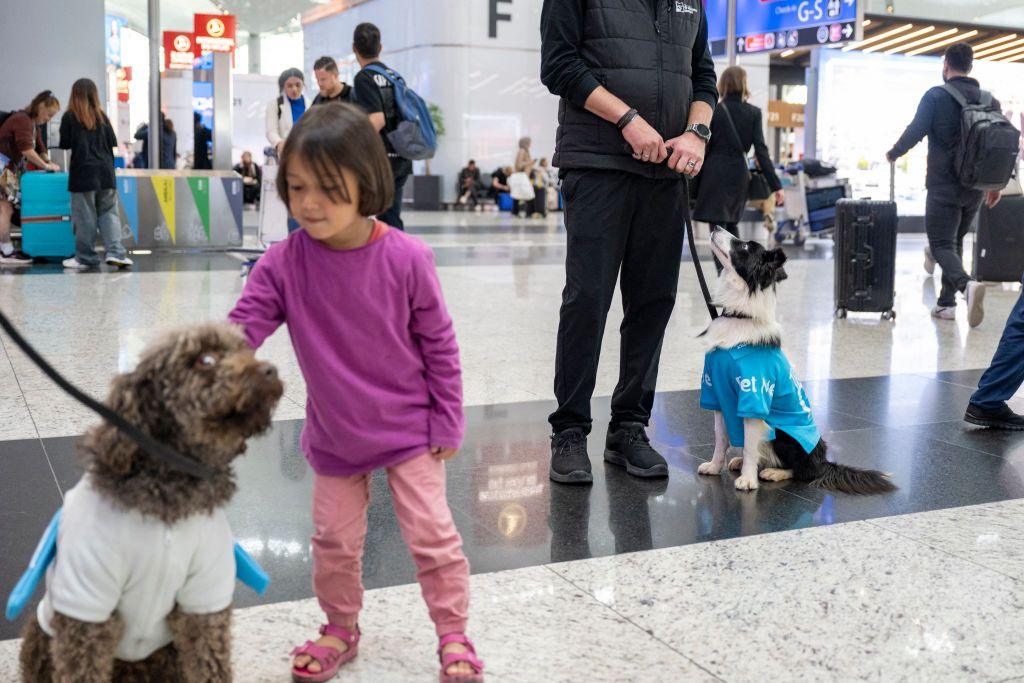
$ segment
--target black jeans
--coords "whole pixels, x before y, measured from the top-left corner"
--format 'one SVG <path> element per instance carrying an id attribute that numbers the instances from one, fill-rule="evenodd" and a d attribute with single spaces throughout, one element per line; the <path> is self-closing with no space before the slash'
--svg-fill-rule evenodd
<path id="1" fill-rule="evenodd" d="M 576 426 L 589 433 L 592 424 L 590 401 L 595 386 L 601 346 L 607 317 L 619 273 L 625 319 L 620 328 L 621 344 L 619 381 L 612 398 L 612 422 L 648 422 L 652 410 L 664 331 L 674 307 L 684 237 L 683 220 L 684 185 L 681 180 L 656 180 L 624 172 L 593 170 L 569 170 L 562 183 L 567 234 L 566 278 L 558 329 L 554 388 L 559 408 L 548 418 L 555 433 Z"/>
<path id="2" fill-rule="evenodd" d="M 404 224 L 401 218 L 402 200 L 404 188 L 409 175 L 402 175 L 394 177 L 394 198 L 392 206 L 377 218 L 388 225 L 404 231 Z"/>
<path id="3" fill-rule="evenodd" d="M 964 291 L 971 278 L 964 269 L 962 259 L 964 238 L 969 231 L 978 212 L 983 198 L 983 192 L 954 187 L 950 188 L 930 188 L 927 195 L 925 214 L 925 226 L 932 256 L 942 269 L 942 285 L 937 304 L 943 307 L 957 306 L 955 296 L 958 291 Z"/>

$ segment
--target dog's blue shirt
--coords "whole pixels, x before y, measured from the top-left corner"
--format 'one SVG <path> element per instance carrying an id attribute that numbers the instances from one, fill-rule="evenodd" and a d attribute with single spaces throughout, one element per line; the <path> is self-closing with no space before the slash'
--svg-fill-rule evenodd
<path id="1" fill-rule="evenodd" d="M 806 394 L 801 383 L 794 375 L 792 367 L 779 347 L 741 345 L 728 349 L 716 348 L 706 354 L 701 389 L 700 404 L 702 408 L 721 412 L 725 420 L 731 446 L 742 447 L 744 443 L 743 418 L 762 419 L 769 427 L 768 440 L 775 440 L 775 430 L 780 429 L 795 439 L 808 454 L 815 448 L 820 439 Z"/>

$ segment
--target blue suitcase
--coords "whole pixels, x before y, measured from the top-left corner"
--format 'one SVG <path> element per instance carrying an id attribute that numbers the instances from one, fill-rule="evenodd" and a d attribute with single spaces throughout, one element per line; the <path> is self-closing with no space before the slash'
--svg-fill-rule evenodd
<path id="1" fill-rule="evenodd" d="M 75 255 L 75 240 L 71 218 L 71 196 L 68 190 L 68 173 L 28 172 L 21 177 L 21 195 L 22 251 L 35 258 L 66 258 Z"/>

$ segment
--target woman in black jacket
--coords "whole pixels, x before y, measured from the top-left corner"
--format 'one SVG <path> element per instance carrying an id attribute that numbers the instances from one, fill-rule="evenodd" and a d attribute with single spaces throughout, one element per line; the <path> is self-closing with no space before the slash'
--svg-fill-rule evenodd
<path id="1" fill-rule="evenodd" d="M 71 151 L 69 166 L 69 190 L 71 194 L 71 214 L 76 240 L 76 254 L 62 263 L 66 269 L 77 270 L 97 267 L 101 261 L 93 246 L 98 231 L 105 246 L 105 261 L 109 265 L 124 269 L 134 265 L 121 242 L 122 228 L 119 215 L 115 178 L 113 148 L 117 146 L 117 140 L 109 120 L 100 106 L 97 86 L 91 79 L 83 78 L 73 84 L 68 109 L 62 118 L 60 129 L 60 147 Z"/>
<path id="2" fill-rule="evenodd" d="M 160 139 L 160 148 L 159 169 L 175 169 L 177 157 L 176 146 L 177 138 L 172 121 L 161 112 L 159 118 L 161 126 Z M 149 149 L 148 124 L 141 124 L 135 135 L 135 139 L 143 141 L 142 152 L 135 158 L 134 168 L 149 168 Z"/>
<path id="3" fill-rule="evenodd" d="M 696 198 L 694 219 L 721 226 L 738 237 L 738 225 L 748 198 L 751 175 L 748 169 L 747 152 L 753 147 L 757 165 L 778 205 L 782 204 L 784 196 L 763 136 L 761 109 L 748 103 L 747 74 L 741 67 L 735 66 L 723 70 L 718 85 L 721 99 L 711 122 L 712 136 L 701 173 L 697 177 L 693 194 Z"/>

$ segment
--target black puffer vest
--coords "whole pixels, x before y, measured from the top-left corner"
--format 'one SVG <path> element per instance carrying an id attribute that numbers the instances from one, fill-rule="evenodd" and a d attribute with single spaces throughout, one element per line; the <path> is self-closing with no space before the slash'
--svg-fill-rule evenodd
<path id="1" fill-rule="evenodd" d="M 652 7 L 652 0 L 586 0 L 583 35 L 580 54 L 603 86 L 634 109 L 667 140 L 684 133 L 693 94 L 692 76 L 693 50 L 703 10 L 702 0 L 655 0 Z M 668 167 L 633 160 L 631 149 L 616 126 L 562 98 L 553 164 L 560 169 L 585 168 L 615 169 L 653 177 L 678 178 Z"/>

